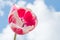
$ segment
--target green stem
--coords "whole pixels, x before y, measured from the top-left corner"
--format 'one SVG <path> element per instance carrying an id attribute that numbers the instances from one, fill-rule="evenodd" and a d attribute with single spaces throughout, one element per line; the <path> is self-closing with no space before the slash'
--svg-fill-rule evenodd
<path id="1" fill-rule="evenodd" d="M 14 40 L 16 40 L 16 32 L 14 35 Z"/>

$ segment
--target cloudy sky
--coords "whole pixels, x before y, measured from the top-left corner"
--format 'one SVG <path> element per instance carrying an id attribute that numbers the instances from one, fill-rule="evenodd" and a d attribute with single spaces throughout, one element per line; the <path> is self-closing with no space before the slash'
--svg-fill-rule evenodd
<path id="1" fill-rule="evenodd" d="M 10 10 L 13 5 L 13 4 L 17 4 L 17 5 L 26 7 L 31 9 L 36 15 L 38 19 L 38 23 L 35 29 L 29 33 L 25 35 L 17 35 L 17 40 L 60 40 L 60 7 L 59 9 L 60 5 L 59 7 L 60 3 L 59 1 L 60 1 L 60 0 L 4 0 L 0 0 L 0 40 L 13 40 L 14 32 L 11 30 L 9 25 L 8 24 L 8 15 Z"/>

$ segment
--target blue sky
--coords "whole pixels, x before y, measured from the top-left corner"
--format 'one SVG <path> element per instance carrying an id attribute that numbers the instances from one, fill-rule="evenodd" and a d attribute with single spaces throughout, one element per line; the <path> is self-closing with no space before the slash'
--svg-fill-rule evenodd
<path id="1" fill-rule="evenodd" d="M 56 11 L 60 11 L 60 0 L 45 0 L 46 5 L 49 7 L 50 6 L 54 7 Z"/>
<path id="2" fill-rule="evenodd" d="M 0 7 L 0 11 L 3 11 L 4 14 L 3 16 L 0 16 L 0 34 L 2 31 L 6 26 L 8 24 L 8 16 L 11 6 L 9 6 L 8 4 L 3 5 L 2 7 Z M 45 0 L 44 2 L 45 2 L 46 5 L 48 6 L 48 8 L 50 8 L 50 6 L 54 7 L 57 12 L 60 11 L 60 0 Z M 26 1 L 26 6 L 27 4 L 31 3 L 32 5 L 34 5 L 34 2 L 35 0 L 22 0 L 22 1 Z M 14 2 L 14 0 L 10 0 L 11 2 L 14 2 L 15 5 L 19 0 L 17 0 Z M 7 0 L 4 1 L 5 3 Z M 3 2 L 1 2 L 3 4 Z M 0 6 L 1 6 L 1 5 Z"/>

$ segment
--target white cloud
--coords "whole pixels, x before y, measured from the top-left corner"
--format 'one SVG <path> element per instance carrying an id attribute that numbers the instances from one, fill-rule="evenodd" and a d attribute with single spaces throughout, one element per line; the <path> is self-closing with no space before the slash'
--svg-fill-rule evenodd
<path id="1" fill-rule="evenodd" d="M 22 1 L 20 1 L 16 4 L 20 7 L 24 7 L 26 2 Z"/>
<path id="2" fill-rule="evenodd" d="M 10 5 L 11 6 L 15 3 L 8 0 L 7 1 L 1 0 L 0 0 L 0 5 L 1 3 L 0 8 L 1 8 L 5 6 L 6 5 Z"/>
<path id="3" fill-rule="evenodd" d="M 26 38 L 27 38 L 27 40 L 60 40 L 59 36 L 60 37 L 60 31 L 59 31 L 60 30 L 60 27 L 59 26 L 60 26 L 60 12 L 55 12 L 55 10 L 54 9 L 51 9 L 52 11 L 50 11 L 46 5 L 43 0 L 42 1 L 37 0 L 34 2 L 34 5 L 29 4 L 27 5 L 27 8 L 30 8 L 36 15 L 38 19 L 38 24 L 37 27 L 32 31 L 29 34 L 27 34 L 27 37 L 26 37 L 26 35 L 25 35 Z M 3 30 L 3 33 L 0 34 L 0 40 L 13 40 L 13 35 L 15 34 L 12 31 L 9 26 L 7 26 L 8 27 Z M 19 35 L 17 36 L 17 40 L 23 40 L 22 37 L 25 37 L 21 35 L 19 36 Z M 22 2 L 24 4 L 25 2 Z M 18 3 L 19 4 L 19 3 Z M 21 37 L 22 36 L 22 37 Z"/>
<path id="4" fill-rule="evenodd" d="M 60 20 L 59 22 L 60 18 L 60 12 L 55 12 L 55 10 L 53 9 L 49 10 L 45 3 L 43 2 L 45 1 L 35 1 L 34 5 L 29 4 L 27 7 L 31 9 L 33 10 L 31 11 L 34 11 L 37 16 L 38 20 L 38 24 L 34 31 L 33 31 L 29 33 L 27 38 L 29 39 L 27 40 L 60 40 L 59 35 L 60 37 L 59 27 L 60 29 L 59 25 L 60 27 Z M 52 11 L 51 12 L 51 10 L 52 10 Z M 57 28 L 57 26 L 58 26 L 58 27 Z M 57 31 L 58 31 L 58 32 L 57 33 Z"/>
<path id="5" fill-rule="evenodd" d="M 13 40 L 14 38 L 14 33 L 11 29 L 9 25 L 2 31 L 4 32 L 0 33 L 0 40 Z M 23 37 L 24 36 L 20 35 L 17 35 L 17 40 L 23 40 L 22 36 Z"/>
<path id="6" fill-rule="evenodd" d="M 13 40 L 13 36 L 14 34 L 8 25 L 3 31 L 4 32 L 0 33 L 0 40 Z"/>
<path id="7" fill-rule="evenodd" d="M 11 7 L 14 3 L 8 0 L 4 1 L 5 0 L 0 0 L 0 11 L 0 16 L 3 16 L 4 15 L 4 11 L 1 10 L 3 8 L 4 8 L 5 5 L 9 5 Z"/>

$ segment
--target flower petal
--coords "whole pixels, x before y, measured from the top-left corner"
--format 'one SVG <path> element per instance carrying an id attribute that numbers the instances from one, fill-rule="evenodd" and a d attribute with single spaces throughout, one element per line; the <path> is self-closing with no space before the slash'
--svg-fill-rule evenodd
<path id="1" fill-rule="evenodd" d="M 34 21 L 33 16 L 31 12 L 29 11 L 25 14 L 24 19 L 26 22 L 27 26 L 32 25 L 36 24 L 35 23 L 35 19 Z"/>
<path id="2" fill-rule="evenodd" d="M 24 16 L 25 12 L 25 9 L 21 8 L 17 10 L 18 14 L 18 15 L 20 18 Z"/>
<path id="3" fill-rule="evenodd" d="M 16 19 L 12 16 L 14 15 L 12 13 L 11 16 L 10 16 L 8 21 L 10 22 L 8 23 L 14 22 L 12 23 L 16 23 Z"/>

